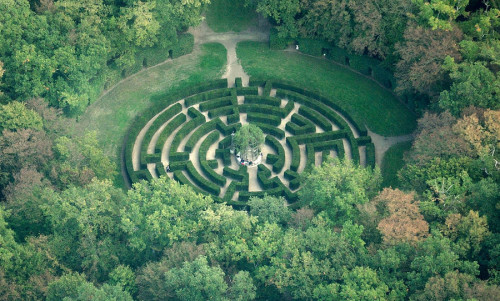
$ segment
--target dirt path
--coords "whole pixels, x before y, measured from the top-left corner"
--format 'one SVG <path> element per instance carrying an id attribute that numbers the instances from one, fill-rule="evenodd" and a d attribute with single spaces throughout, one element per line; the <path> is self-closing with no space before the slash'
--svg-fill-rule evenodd
<path id="1" fill-rule="evenodd" d="M 196 47 L 204 43 L 212 42 L 216 42 L 224 45 L 227 51 L 227 63 L 226 70 L 222 78 L 227 78 L 230 87 L 234 85 L 235 78 L 241 77 L 244 86 L 248 85 L 249 76 L 244 71 L 237 57 L 236 51 L 236 47 L 239 42 L 248 40 L 264 42 L 268 41 L 269 24 L 264 20 L 259 19 L 258 24 L 244 31 L 237 33 L 233 32 L 217 33 L 211 30 L 208 26 L 205 20 L 196 28 L 190 28 L 189 31 L 194 37 Z"/>
<path id="2" fill-rule="evenodd" d="M 368 134 L 371 138 L 375 146 L 376 164 L 381 167 L 383 158 L 386 151 L 392 146 L 398 143 L 403 142 L 409 141 L 414 139 L 414 135 L 412 134 L 401 136 L 384 137 L 373 132 L 368 129 Z"/>

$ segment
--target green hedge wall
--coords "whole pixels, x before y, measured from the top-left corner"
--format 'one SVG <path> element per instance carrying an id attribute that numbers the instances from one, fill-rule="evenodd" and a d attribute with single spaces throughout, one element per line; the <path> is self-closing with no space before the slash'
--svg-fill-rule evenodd
<path id="1" fill-rule="evenodd" d="M 231 157 L 230 150 L 226 148 L 224 149 L 217 149 L 216 152 L 216 158 L 218 158 L 222 160 L 224 165 L 230 165 L 231 163 Z"/>
<path id="2" fill-rule="evenodd" d="M 277 50 L 282 50 L 286 48 L 291 41 L 291 40 L 287 38 L 283 38 L 279 36 L 278 31 L 274 26 L 270 31 L 269 42 L 270 49 Z"/>
<path id="3" fill-rule="evenodd" d="M 265 143 L 275 150 L 277 154 L 277 159 L 273 161 L 275 162 L 269 163 L 273 165 L 273 172 L 278 173 L 283 169 L 285 161 L 285 153 L 283 148 L 281 144 L 273 137 L 269 135 L 268 134 L 265 138 Z M 269 159 L 269 154 L 268 157 Z"/>
<path id="4" fill-rule="evenodd" d="M 286 140 L 287 145 L 291 148 L 292 156 L 292 158 L 290 168 L 293 171 L 297 172 L 298 168 L 300 164 L 300 149 L 298 144 L 295 138 L 293 137 L 287 137 Z"/>
<path id="5" fill-rule="evenodd" d="M 199 105 L 200 111 L 204 112 L 210 110 L 216 109 L 224 107 L 236 105 L 237 104 L 236 100 L 232 96 L 228 96 L 228 97 L 219 98 L 210 100 L 205 102 L 203 102 Z"/>
<path id="6" fill-rule="evenodd" d="M 189 161 L 186 166 L 186 170 L 189 175 L 195 184 L 196 184 L 201 188 L 212 194 L 216 195 L 217 197 L 220 193 L 220 187 L 201 176 L 195 168 L 191 161 Z"/>
<path id="7" fill-rule="evenodd" d="M 242 80 L 242 78 L 240 77 L 236 78 L 235 79 L 235 86 L 236 88 L 243 87 Z"/>
<path id="8" fill-rule="evenodd" d="M 254 104 L 267 105 L 275 107 L 280 107 L 282 101 L 278 98 L 267 96 L 257 96 L 250 95 L 245 97 L 245 99 L 244 103 L 247 104 Z"/>
<path id="9" fill-rule="evenodd" d="M 186 115 L 181 113 L 171 120 L 163 130 L 160 135 L 155 146 L 155 152 L 157 152 L 161 153 L 164 145 L 167 139 L 175 129 L 176 129 L 185 122 L 187 118 Z"/>
<path id="10" fill-rule="evenodd" d="M 321 56 L 326 53 L 327 49 L 331 48 L 331 44 L 325 41 L 320 40 L 303 38 L 299 38 L 298 40 L 299 50 L 301 52 L 310 55 L 317 56 Z"/>
<path id="11" fill-rule="evenodd" d="M 274 126 L 279 126 L 281 122 L 281 118 L 279 116 L 271 115 L 263 113 L 250 112 L 248 113 L 247 114 L 247 120 L 248 122 L 252 122 L 265 123 Z"/>
<path id="12" fill-rule="evenodd" d="M 376 159 L 375 152 L 375 147 L 373 143 L 370 143 L 366 144 L 366 166 L 371 166 L 369 167 L 375 168 Z"/>
<path id="13" fill-rule="evenodd" d="M 233 89 L 227 88 L 223 89 L 221 89 L 213 90 L 197 94 L 192 96 L 185 99 L 185 103 L 186 107 L 189 107 L 198 103 L 213 99 L 219 98 L 226 97 L 231 95 L 231 90 Z"/>
<path id="14" fill-rule="evenodd" d="M 291 118 L 291 121 L 286 124 L 285 129 L 294 135 L 300 135 L 310 133 L 315 133 L 316 129 L 315 125 L 312 122 L 298 114 L 293 114 Z"/>
<path id="15" fill-rule="evenodd" d="M 254 95 L 258 95 L 258 87 L 253 86 L 251 87 L 238 87 L 236 90 L 237 96 L 243 96 Z"/>
<path id="16" fill-rule="evenodd" d="M 274 126 L 269 125 L 264 123 L 254 122 L 253 124 L 260 128 L 265 134 L 271 135 L 279 139 L 283 139 L 285 136 L 285 132 L 282 130 Z"/>
<path id="17" fill-rule="evenodd" d="M 305 106 L 300 106 L 299 110 L 298 111 L 301 115 L 310 120 L 315 124 L 325 131 L 330 131 L 332 130 L 332 126 L 330 122 L 322 115 L 314 110 L 309 108 Z"/>
<path id="18" fill-rule="evenodd" d="M 183 33 L 185 34 L 180 34 L 178 37 L 178 42 L 174 45 L 170 51 L 171 51 L 171 58 L 173 59 L 192 52 L 194 45 L 194 37 L 193 35 L 188 33 Z"/>

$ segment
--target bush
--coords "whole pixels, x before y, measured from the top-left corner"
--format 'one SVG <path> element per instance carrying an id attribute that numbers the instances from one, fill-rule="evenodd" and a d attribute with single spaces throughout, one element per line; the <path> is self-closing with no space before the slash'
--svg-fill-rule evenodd
<path id="1" fill-rule="evenodd" d="M 152 47 L 144 48 L 137 51 L 136 58 L 141 58 L 140 63 L 145 67 L 150 67 L 158 64 L 165 61 L 169 58 L 169 49 L 157 46 Z"/>
<path id="2" fill-rule="evenodd" d="M 269 45 L 270 49 L 277 50 L 281 50 L 286 49 L 291 40 L 287 38 L 283 38 L 279 36 L 278 30 L 274 27 L 270 29 Z"/>
<path id="3" fill-rule="evenodd" d="M 365 153 L 366 151 L 366 164 L 367 168 L 369 166 L 373 168 L 375 168 L 376 159 L 375 152 L 375 147 L 373 143 L 367 143 L 366 146 Z"/>
<path id="4" fill-rule="evenodd" d="M 167 174 L 165 168 L 165 166 L 160 162 L 161 163 L 157 163 L 155 167 L 156 172 L 158 176 L 159 177 L 168 175 Z"/>
<path id="5" fill-rule="evenodd" d="M 180 114 L 175 117 L 175 118 L 171 120 L 163 130 L 160 135 L 157 141 L 155 148 L 155 152 L 161 153 L 162 151 L 163 146 L 167 140 L 168 136 L 170 136 L 172 132 L 185 122 L 187 118 L 185 114 Z"/>
<path id="6" fill-rule="evenodd" d="M 247 104 L 252 104 L 267 105 L 276 107 L 280 107 L 282 101 L 278 98 L 267 96 L 257 96 L 249 95 L 245 97 L 245 99 L 244 103 Z"/>
<path id="7" fill-rule="evenodd" d="M 278 116 L 260 113 L 250 112 L 247 115 L 247 121 L 250 122 L 254 122 L 265 123 L 271 125 L 276 126 L 280 125 L 282 119 Z"/>
<path id="8" fill-rule="evenodd" d="M 237 96 L 243 96 L 254 95 L 258 95 L 258 87 L 253 86 L 251 87 L 238 87 L 236 90 Z"/>
<path id="9" fill-rule="evenodd" d="M 173 59 L 178 57 L 192 52 L 194 45 L 194 37 L 193 35 L 189 33 L 179 34 L 177 43 L 171 48 L 170 53 L 171 58 Z"/>
<path id="10" fill-rule="evenodd" d="M 254 78 L 253 77 L 249 79 L 249 86 L 252 87 L 261 87 L 265 85 L 267 80 L 264 79 Z"/>
<path id="11" fill-rule="evenodd" d="M 237 104 L 235 99 L 231 96 L 226 97 L 214 99 L 204 102 L 199 105 L 200 111 L 204 112 L 210 110 L 216 109 L 229 106 L 235 105 Z"/>
<path id="12" fill-rule="evenodd" d="M 186 170 L 189 175 L 195 184 L 196 184 L 201 188 L 206 191 L 217 196 L 220 194 L 220 187 L 213 183 L 209 181 L 199 174 L 192 163 L 192 162 L 189 161 L 186 166 Z"/>
<path id="13" fill-rule="evenodd" d="M 227 149 L 217 149 L 216 152 L 216 158 L 218 158 L 222 160 L 224 165 L 230 165 L 231 163 L 231 157 L 230 150 L 226 148 Z"/>
<path id="14" fill-rule="evenodd" d="M 282 130 L 274 126 L 271 126 L 267 124 L 255 122 L 253 124 L 257 126 L 266 134 L 271 135 L 279 139 L 283 139 L 285 136 L 285 132 Z"/>
<path id="15" fill-rule="evenodd" d="M 272 87 L 272 82 L 270 81 L 266 81 L 263 92 L 263 96 L 270 96 L 270 94 Z"/>
<path id="16" fill-rule="evenodd" d="M 349 134 L 353 134 L 350 131 L 346 130 L 340 130 L 338 131 L 332 131 L 320 133 L 311 134 L 307 134 L 294 136 L 294 138 L 297 142 L 299 144 L 304 144 L 315 143 L 325 141 L 347 138 Z"/>
<path id="17" fill-rule="evenodd" d="M 359 146 L 363 146 L 367 144 L 372 142 L 370 136 L 361 136 L 363 137 L 356 138 L 357 142 L 357 143 Z"/>
<path id="18" fill-rule="evenodd" d="M 349 55 L 347 51 L 344 49 L 337 47 L 330 47 L 328 50 L 326 57 L 338 63 L 345 65 L 347 65 L 347 60 Z"/>
<path id="19" fill-rule="evenodd" d="M 193 110 L 200 114 L 200 116 L 198 116 L 185 123 L 184 124 L 182 128 L 178 131 L 173 140 L 171 146 L 170 151 L 173 152 L 177 151 L 179 145 L 182 140 L 183 139 L 196 128 L 201 125 L 205 122 L 205 116 L 201 115 L 197 110 Z M 191 107 L 188 111 L 188 115 L 191 111 Z M 193 115 L 196 113 L 191 113 Z"/>
<path id="20" fill-rule="evenodd" d="M 218 123 L 221 123 L 220 119 L 215 119 L 203 124 L 194 131 L 186 143 L 183 149 L 187 152 L 191 152 L 196 143 L 205 135 L 212 131 L 216 129 Z"/>
<path id="21" fill-rule="evenodd" d="M 181 184 L 184 185 L 190 186 L 195 192 L 200 194 L 207 195 L 207 192 L 197 187 L 190 182 L 180 170 L 178 170 L 173 172 L 174 178 L 177 181 Z"/>
<path id="22" fill-rule="evenodd" d="M 309 133 L 313 133 L 317 130 L 316 129 L 315 125 L 307 119 L 297 114 L 293 114 L 291 118 L 291 121 L 287 123 L 285 127 L 287 131 L 288 131 L 294 135 L 299 135 Z"/>
<path id="23" fill-rule="evenodd" d="M 269 135 L 267 135 L 265 139 L 265 143 L 275 150 L 277 154 L 277 156 L 276 160 L 270 159 L 271 160 L 275 162 L 271 162 L 273 163 L 268 162 L 269 164 L 273 164 L 273 172 L 278 173 L 283 169 L 285 161 L 285 153 L 283 148 L 281 144 L 273 137 Z M 271 155 L 268 155 L 268 159 L 269 157 Z"/>
<path id="24" fill-rule="evenodd" d="M 292 171 L 297 172 L 298 168 L 300 164 L 300 149 L 298 144 L 294 137 L 287 137 L 286 140 L 287 143 L 291 149 L 292 153 L 292 158 L 290 168 Z"/>
<path id="25" fill-rule="evenodd" d="M 388 89 L 392 89 L 396 88 L 396 80 L 393 74 L 388 70 L 384 68 L 379 64 L 379 65 L 373 67 L 372 74 L 373 78 L 378 82 Z"/>
<path id="26" fill-rule="evenodd" d="M 227 189 L 223 198 L 224 201 L 230 201 L 235 193 L 236 191 L 236 182 L 232 181 L 234 182 L 231 182 Z"/>
<path id="27" fill-rule="evenodd" d="M 305 106 L 301 106 L 298 111 L 299 113 L 310 120 L 315 124 L 325 131 L 330 131 L 332 130 L 332 126 L 330 122 L 324 117 L 319 113 Z"/>
<path id="28" fill-rule="evenodd" d="M 235 79 L 235 87 L 239 88 L 242 87 L 243 87 L 242 82 L 242 78 L 240 77 L 236 78 Z"/>
<path id="29" fill-rule="evenodd" d="M 366 56 L 361 56 L 353 54 L 349 55 L 349 66 L 353 69 L 365 75 L 371 76 L 372 74 L 373 67 L 378 65 L 381 62 L 377 60 Z"/>
<path id="30" fill-rule="evenodd" d="M 326 42 L 326 41 L 313 39 L 301 38 L 302 39 L 298 39 L 299 49 L 300 52 L 310 55 L 315 56 L 321 56 L 327 52 L 324 50 L 331 48 L 331 47 L 330 43 Z"/>
<path id="31" fill-rule="evenodd" d="M 219 89 L 208 91 L 191 96 L 185 99 L 185 103 L 186 107 L 189 107 L 195 104 L 212 99 L 225 97 L 231 95 L 231 89 L 227 88 L 223 89 Z"/>

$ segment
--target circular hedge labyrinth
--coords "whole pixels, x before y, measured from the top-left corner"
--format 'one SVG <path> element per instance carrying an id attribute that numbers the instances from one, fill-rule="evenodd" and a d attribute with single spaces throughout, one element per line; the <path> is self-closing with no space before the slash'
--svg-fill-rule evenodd
<path id="1" fill-rule="evenodd" d="M 291 204 L 297 201 L 297 192 L 302 184 L 300 175 L 331 156 L 345 157 L 369 166 L 375 166 L 375 150 L 365 127 L 356 123 L 339 107 L 331 100 L 318 94 L 284 81 L 250 79 L 249 87 L 242 87 L 241 79 L 237 77 L 234 88 L 228 88 L 227 79 L 217 80 L 186 89 L 179 94 L 153 98 L 154 105 L 147 111 L 136 117 L 129 130 L 124 145 L 124 157 L 127 177 L 130 183 L 166 175 L 184 184 L 192 186 L 196 191 L 211 195 L 218 201 L 223 201 L 235 206 L 244 206 L 250 197 L 268 195 L 282 196 Z M 238 128 L 247 123 L 251 123 L 261 128 L 265 135 L 265 144 L 262 149 L 263 156 L 261 165 L 242 166 L 231 153 L 231 136 Z"/>

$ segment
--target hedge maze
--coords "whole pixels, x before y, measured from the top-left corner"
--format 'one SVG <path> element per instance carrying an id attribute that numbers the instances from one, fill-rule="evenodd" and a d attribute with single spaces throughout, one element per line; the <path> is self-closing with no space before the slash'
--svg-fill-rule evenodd
<path id="1" fill-rule="evenodd" d="M 240 79 L 236 79 L 234 87 L 228 88 L 227 79 L 221 79 L 187 89 L 175 95 L 157 97 L 152 107 L 134 119 L 124 143 L 124 159 L 126 174 L 130 183 L 166 175 L 184 184 L 192 186 L 198 192 L 212 195 L 216 201 L 222 201 L 237 207 L 244 207 L 249 197 L 268 195 L 283 196 L 291 205 L 297 201 L 297 192 L 300 188 L 302 180 L 301 175 L 331 156 L 345 157 L 369 166 L 375 166 L 375 150 L 365 127 L 355 122 L 332 100 L 317 93 L 280 80 L 264 80 L 250 79 L 249 87 L 243 87 Z M 231 134 L 245 123 L 253 123 L 262 129 L 266 136 L 261 164 L 250 166 L 240 165 L 231 151 Z"/>

